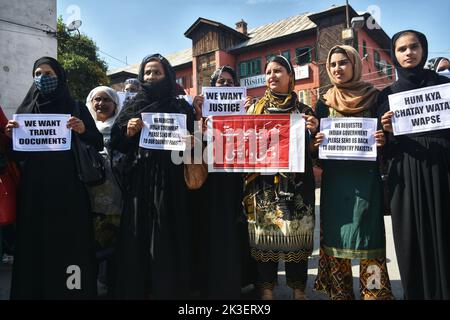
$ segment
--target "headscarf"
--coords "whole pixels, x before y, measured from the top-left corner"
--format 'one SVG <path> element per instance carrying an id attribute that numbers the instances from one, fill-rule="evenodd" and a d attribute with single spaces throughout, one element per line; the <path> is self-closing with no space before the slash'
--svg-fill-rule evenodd
<path id="1" fill-rule="evenodd" d="M 125 85 L 130 84 L 136 86 L 138 89 L 140 85 L 140 84 L 139 80 L 135 78 L 129 78 L 127 79 L 126 79 L 124 83 Z"/>
<path id="2" fill-rule="evenodd" d="M 67 79 L 65 71 L 56 59 L 49 57 L 42 57 L 35 62 L 33 67 L 32 74 L 33 78 L 36 69 L 43 64 L 47 64 L 51 66 L 58 78 L 58 85 L 55 91 L 44 96 L 37 88 L 34 81 L 23 101 L 15 112 L 19 114 L 24 113 L 45 113 L 68 114 L 72 113 L 75 103 L 71 96 L 67 83 Z"/>
<path id="3" fill-rule="evenodd" d="M 439 75 L 435 71 L 429 70 L 424 68 L 428 55 L 428 43 L 425 35 L 417 31 L 411 30 L 405 30 L 394 35 L 392 39 L 392 60 L 396 68 L 398 76 L 398 81 L 394 83 L 391 87 L 392 92 L 395 93 L 412 90 L 424 87 L 447 83 L 448 79 Z M 412 68 L 402 68 L 395 55 L 395 45 L 398 39 L 406 33 L 410 33 L 415 34 L 422 47 L 423 53 L 422 59 L 416 67 Z"/>
<path id="4" fill-rule="evenodd" d="M 150 112 L 185 113 L 185 112 L 176 101 L 176 79 L 175 72 L 169 62 L 169 61 L 159 54 L 153 54 L 144 58 L 140 66 L 138 78 L 141 86 L 134 99 L 130 101 L 124 106 L 116 120 L 116 123 L 121 127 L 125 127 L 130 119 L 141 117 L 141 113 Z M 144 73 L 146 64 L 152 61 L 156 61 L 161 63 L 164 69 L 165 73 L 164 79 L 156 81 L 144 81 Z"/>
<path id="5" fill-rule="evenodd" d="M 425 69 L 427 69 L 432 70 L 437 72 L 442 61 L 443 62 L 444 60 L 448 60 L 447 58 L 443 57 L 437 57 L 435 58 L 429 59 L 425 67 Z"/>
<path id="6" fill-rule="evenodd" d="M 357 51 L 353 47 L 345 45 L 339 45 L 332 48 L 329 53 L 327 58 L 326 67 L 329 78 L 333 86 L 324 96 L 324 100 L 326 100 L 326 104 L 342 114 L 349 115 L 356 115 L 372 107 L 377 99 L 378 94 L 378 90 L 371 84 L 361 80 L 362 76 L 362 64 L 361 59 Z M 353 78 L 348 82 L 341 84 L 337 84 L 331 71 L 330 63 L 333 52 L 336 48 L 343 49 L 353 67 Z"/>
<path id="7" fill-rule="evenodd" d="M 228 73 L 232 76 L 234 84 L 234 86 L 237 86 L 238 84 L 237 76 L 235 70 L 231 67 L 229 65 L 225 65 L 215 70 L 213 74 L 211 75 L 210 84 L 211 87 L 215 87 L 217 81 L 223 72 L 227 72 Z"/>
<path id="8" fill-rule="evenodd" d="M 119 101 L 119 97 L 116 92 L 116 91 L 109 87 L 105 86 L 100 86 L 93 89 L 89 94 L 86 99 L 86 105 L 89 111 L 92 116 L 99 131 L 104 135 L 109 135 L 111 131 L 112 126 L 115 120 L 119 113 L 119 107 L 120 102 Z M 115 110 L 113 115 L 105 121 L 97 121 L 97 115 L 92 101 L 95 96 L 98 92 L 102 92 L 108 95 L 109 98 L 114 102 L 115 106 Z"/>
<path id="9" fill-rule="evenodd" d="M 297 107 L 298 98 L 294 91 L 295 83 L 295 76 L 293 67 L 290 61 L 281 55 L 276 55 L 278 56 L 274 56 L 267 61 L 265 68 L 267 68 L 267 65 L 272 62 L 275 62 L 283 66 L 287 71 L 290 77 L 289 84 L 288 92 L 284 94 L 276 93 L 271 91 L 271 90 L 266 83 L 267 87 L 265 94 L 257 103 L 252 113 L 254 114 L 273 113 L 288 113 Z"/>

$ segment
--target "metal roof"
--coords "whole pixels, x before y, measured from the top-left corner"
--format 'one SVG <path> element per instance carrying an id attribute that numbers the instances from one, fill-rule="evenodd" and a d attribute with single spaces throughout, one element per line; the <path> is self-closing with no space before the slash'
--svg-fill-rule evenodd
<path id="1" fill-rule="evenodd" d="M 283 37 L 292 34 L 316 28 L 316 24 L 311 21 L 308 17 L 310 13 L 304 13 L 272 23 L 265 25 L 249 30 L 248 34 L 250 39 L 230 49 L 230 51 L 242 48 L 251 46 L 269 41 L 274 39 Z"/>
<path id="2" fill-rule="evenodd" d="M 192 48 L 188 48 L 164 56 L 170 63 L 173 67 L 175 67 L 183 65 L 192 62 Z M 140 63 L 136 63 L 122 68 L 116 69 L 113 70 L 107 73 L 107 75 L 118 74 L 116 73 L 126 72 L 138 75 L 139 71 Z"/>

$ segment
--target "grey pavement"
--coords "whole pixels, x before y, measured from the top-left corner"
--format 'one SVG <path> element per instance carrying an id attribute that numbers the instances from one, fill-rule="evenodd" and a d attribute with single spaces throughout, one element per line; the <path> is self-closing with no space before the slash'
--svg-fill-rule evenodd
<path id="1" fill-rule="evenodd" d="M 315 243 L 313 254 L 309 261 L 307 289 L 306 290 L 307 297 L 311 300 L 329 300 L 325 294 L 316 292 L 313 289 L 314 282 L 318 271 L 319 249 L 319 238 L 320 234 L 319 227 L 319 211 L 320 189 L 316 189 L 316 223 L 314 243 Z M 401 285 L 400 278 L 393 241 L 391 220 L 390 216 L 385 216 L 386 237 L 387 249 L 387 263 L 393 294 L 397 300 L 403 299 L 403 290 Z M 5 300 L 9 299 L 10 284 L 11 276 L 11 264 L 0 264 L 0 300 Z M 278 275 L 279 277 L 279 285 L 275 290 L 275 297 L 279 300 L 288 300 L 292 299 L 292 290 L 286 286 L 284 267 L 283 263 L 280 263 Z M 352 261 L 353 282 L 356 299 L 359 299 L 359 277 L 359 264 L 358 260 Z"/>

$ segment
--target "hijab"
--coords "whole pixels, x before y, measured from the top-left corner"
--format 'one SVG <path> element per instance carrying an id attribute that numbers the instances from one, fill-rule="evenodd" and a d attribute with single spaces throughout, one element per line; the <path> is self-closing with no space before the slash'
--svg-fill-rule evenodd
<path id="1" fill-rule="evenodd" d="M 176 79 L 175 72 L 169 61 L 159 54 L 155 54 L 145 57 L 141 63 L 138 78 L 140 84 L 140 88 L 134 99 L 128 102 L 123 108 L 116 120 L 116 122 L 121 128 L 127 125 L 129 119 L 140 117 L 141 113 L 148 112 L 184 113 L 186 112 L 177 101 L 176 84 Z M 165 72 L 165 76 L 163 79 L 154 81 L 144 81 L 145 65 L 153 60 L 161 63 Z"/>
<path id="2" fill-rule="evenodd" d="M 228 65 L 225 65 L 215 70 L 215 72 L 211 75 L 210 84 L 211 87 L 215 87 L 217 81 L 223 72 L 225 72 L 229 73 L 232 77 L 234 84 L 234 86 L 238 86 L 238 82 L 236 73 L 234 69 Z"/>
<path id="3" fill-rule="evenodd" d="M 254 114 L 273 113 L 288 113 L 293 111 L 297 107 L 298 101 L 297 96 L 294 91 L 295 83 L 294 71 L 293 67 L 291 63 L 288 59 L 281 55 L 276 55 L 269 59 L 266 63 L 265 70 L 270 62 L 275 62 L 283 66 L 287 71 L 290 78 L 289 83 L 288 92 L 284 94 L 276 93 L 269 88 L 267 84 L 267 88 L 264 95 L 257 103 L 252 113 Z"/>
<path id="4" fill-rule="evenodd" d="M 439 75 L 434 71 L 426 69 L 424 67 L 427 61 L 428 53 L 428 42 L 424 34 L 413 30 L 405 30 L 395 34 L 392 39 L 392 50 L 391 55 L 398 74 L 398 79 L 391 87 L 392 92 L 395 93 L 412 90 L 424 87 L 447 83 L 448 79 Z M 415 68 L 402 68 L 395 55 L 395 45 L 398 39 L 407 33 L 411 33 L 416 36 L 422 47 L 423 53 L 420 63 Z"/>
<path id="5" fill-rule="evenodd" d="M 93 89 L 89 94 L 86 99 L 86 105 L 89 111 L 93 118 L 98 129 L 102 135 L 109 135 L 111 131 L 112 126 L 115 120 L 119 113 L 119 104 L 120 104 L 118 95 L 117 95 L 116 91 L 109 87 L 105 86 L 100 86 Z M 115 110 L 113 115 L 105 121 L 98 121 L 96 112 L 94 108 L 94 105 L 92 101 L 95 96 L 98 92 L 102 92 L 108 95 L 109 98 L 114 102 L 115 106 Z"/>
<path id="6" fill-rule="evenodd" d="M 45 113 L 68 114 L 72 113 L 75 103 L 70 94 L 67 82 L 66 72 L 56 59 L 49 57 L 42 57 L 35 62 L 32 71 L 32 75 L 34 78 L 34 72 L 41 64 L 49 64 L 58 78 L 58 85 L 54 92 L 44 95 L 38 90 L 33 80 L 33 83 L 23 101 L 15 112 L 19 114 L 24 113 Z"/>
<path id="7" fill-rule="evenodd" d="M 372 107 L 376 101 L 378 94 L 378 90 L 369 83 L 361 80 L 362 76 L 362 64 L 361 59 L 357 51 L 353 47 L 345 45 L 339 45 L 332 48 L 329 53 L 327 58 L 326 67 L 329 78 L 333 86 L 324 96 L 326 104 L 342 114 L 349 115 L 356 115 Z M 331 71 L 330 61 L 332 56 L 338 48 L 344 50 L 353 68 L 353 78 L 348 82 L 341 84 L 336 82 Z"/>

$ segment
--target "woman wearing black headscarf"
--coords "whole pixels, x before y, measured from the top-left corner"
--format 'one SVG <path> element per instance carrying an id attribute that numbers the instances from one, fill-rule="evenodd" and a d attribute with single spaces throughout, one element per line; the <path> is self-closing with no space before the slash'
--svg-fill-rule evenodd
<path id="1" fill-rule="evenodd" d="M 238 173 L 209 173 L 207 179 L 201 189 L 192 191 L 190 207 L 194 218 L 199 221 L 193 225 L 196 230 L 194 237 L 194 244 L 196 255 L 196 263 L 200 265 L 197 270 L 195 284 L 200 287 L 200 298 L 209 299 L 241 299 L 241 288 L 253 283 L 252 278 L 254 273 L 251 267 L 253 262 L 250 256 L 250 252 L 247 225 L 242 205 L 243 191 L 243 175 Z M 234 69 L 227 65 L 219 68 L 210 76 L 210 87 L 230 87 L 239 86 Z M 201 110 L 204 100 L 203 96 L 195 96 L 193 105 L 197 113 L 201 114 Z"/>
<path id="2" fill-rule="evenodd" d="M 189 289 L 190 265 L 189 217 L 186 203 L 187 193 L 184 178 L 184 166 L 172 163 L 171 151 L 143 149 L 139 147 L 139 134 L 143 126 L 141 114 L 150 112 L 187 114 L 187 129 L 192 132 L 194 119 L 192 107 L 183 99 L 177 98 L 175 77 L 175 73 L 169 62 L 158 53 L 145 58 L 141 63 L 139 77 L 141 87 L 135 98 L 125 105 L 112 128 L 111 144 L 112 148 L 126 154 L 122 179 L 124 190 L 124 204 L 117 253 L 118 258 L 116 292 L 118 298 L 133 299 L 142 299 L 151 297 L 157 299 L 177 299 L 187 297 Z"/>
<path id="3" fill-rule="evenodd" d="M 392 56 L 398 75 L 398 81 L 383 90 L 379 97 L 379 113 L 384 130 L 390 132 L 387 145 L 388 155 L 392 160 L 389 172 L 390 199 L 394 239 L 402 283 L 406 299 L 450 299 L 450 222 L 450 129 L 397 136 L 393 136 L 391 120 L 393 113 L 389 109 L 388 95 L 397 93 L 446 83 L 450 80 L 424 68 L 427 59 L 428 45 L 426 38 L 422 33 L 410 30 L 397 33 L 392 40 Z"/>
<path id="4" fill-rule="evenodd" d="M 22 165 L 22 177 L 17 220 L 17 240 L 12 279 L 11 299 L 81 299 L 92 298 L 96 296 L 95 265 L 93 231 L 88 194 L 78 176 L 73 152 L 71 151 L 15 153 Z M 44 57 L 36 61 L 33 68 L 34 83 L 16 113 L 21 114 L 72 114 L 76 103 L 70 96 L 65 71 L 54 58 Z M 85 142 L 100 151 L 103 147 L 103 140 L 86 106 L 80 105 L 80 119 L 71 116 L 67 126 Z M 12 127 L 18 127 L 18 122 L 10 120 L 6 128 L 7 134 L 11 135 Z"/>

